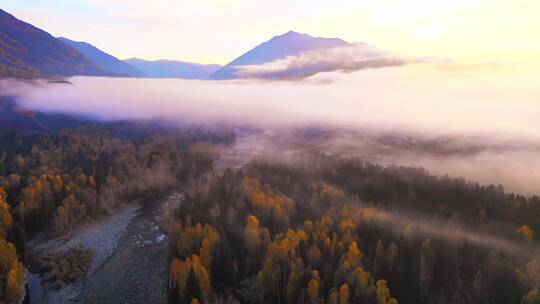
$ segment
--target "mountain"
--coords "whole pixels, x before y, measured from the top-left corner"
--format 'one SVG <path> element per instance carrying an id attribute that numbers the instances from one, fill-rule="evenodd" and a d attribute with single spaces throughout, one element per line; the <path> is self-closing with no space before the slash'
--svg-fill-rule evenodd
<path id="1" fill-rule="evenodd" d="M 98 67 L 104 70 L 109 71 L 119 76 L 140 77 L 146 76 L 143 72 L 127 63 L 103 51 L 88 43 L 75 41 L 62 37 L 57 38 L 67 45 L 71 47 L 79 52 Z"/>
<path id="2" fill-rule="evenodd" d="M 314 37 L 306 34 L 302 34 L 292 31 L 290 31 L 282 35 L 274 37 L 268 41 L 261 44 L 226 65 L 211 76 L 210 79 L 220 80 L 237 78 L 235 74 L 238 66 L 254 65 L 258 65 L 271 62 L 278 59 L 282 59 L 288 56 L 294 56 L 309 51 L 314 51 L 339 47 L 348 47 L 354 45 L 338 38 L 330 38 Z"/>
<path id="3" fill-rule="evenodd" d="M 195 79 L 206 79 L 220 68 L 222 66 L 215 64 L 203 64 L 184 62 L 180 61 L 166 60 L 149 61 L 137 58 L 132 58 L 123 61 L 140 70 L 150 78 L 172 78 Z"/>
<path id="4" fill-rule="evenodd" d="M 63 42 L 44 31 L 20 20 L 0 9 L 0 77 L 16 77 L 27 78 L 61 76 L 86 75 L 109 75 L 110 73 L 99 68 L 89 61 L 79 52 L 63 43 Z"/>

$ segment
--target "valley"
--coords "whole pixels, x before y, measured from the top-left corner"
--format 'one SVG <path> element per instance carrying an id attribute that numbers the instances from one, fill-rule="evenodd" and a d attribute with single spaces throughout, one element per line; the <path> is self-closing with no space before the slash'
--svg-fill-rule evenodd
<path id="1" fill-rule="evenodd" d="M 539 4 L 534 1 L 339 1 L 251 1 L 118 0 L 22 1 L 0 0 L 0 304 L 511 304 L 540 304 L 540 115 Z"/>

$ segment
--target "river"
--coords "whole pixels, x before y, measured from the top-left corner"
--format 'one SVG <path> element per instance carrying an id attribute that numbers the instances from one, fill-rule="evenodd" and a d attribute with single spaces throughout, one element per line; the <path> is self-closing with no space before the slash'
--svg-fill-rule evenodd
<path id="1" fill-rule="evenodd" d="M 167 238 L 158 227 L 162 198 L 139 203 L 133 203 L 99 221 L 85 225 L 65 244 L 60 245 L 46 243 L 37 245 L 45 247 L 44 252 L 48 250 L 61 250 L 69 247 L 70 243 L 81 244 L 94 249 L 94 263 L 86 276 L 78 282 L 71 284 L 59 291 L 52 289 L 49 284 L 43 284 L 39 276 L 29 273 L 28 299 L 26 303 L 119 303 L 151 303 L 156 304 L 167 303 L 168 265 Z"/>
<path id="2" fill-rule="evenodd" d="M 104 264 L 101 268 L 97 270 L 86 281 L 83 289 L 77 300 L 82 303 L 151 303 L 156 304 L 167 303 L 168 265 L 167 238 L 158 228 L 161 202 L 149 202 L 143 204 L 129 224 L 126 231 L 122 237 L 115 252 Z"/>
<path id="3" fill-rule="evenodd" d="M 99 257 L 85 278 L 59 291 L 52 290 L 48 284 L 42 285 L 42 280 L 36 275 L 29 272 L 29 293 L 32 304 L 41 303 L 129 303 L 140 303 L 165 304 L 169 302 L 167 294 L 169 265 L 167 238 L 159 227 L 161 210 L 167 202 L 178 201 L 179 193 L 157 199 L 141 202 L 127 205 L 124 211 L 119 211 L 102 220 L 88 224 L 77 232 L 68 243 L 79 244 L 85 247 L 94 249 L 95 254 Z M 254 157 L 266 155 L 271 147 L 270 139 L 272 134 L 263 134 L 240 133 L 236 143 L 220 155 L 216 162 L 216 171 L 229 167 L 240 167 Z M 47 251 L 52 246 L 57 251 L 67 245 L 47 244 Z"/>
<path id="4" fill-rule="evenodd" d="M 41 303 L 42 301 L 42 297 L 44 289 L 43 290 L 42 281 L 38 274 L 31 273 L 30 271 L 27 271 L 28 285 L 27 294 L 27 298 L 26 298 L 24 303 L 28 304 L 30 303 L 34 304 L 35 303 Z"/>

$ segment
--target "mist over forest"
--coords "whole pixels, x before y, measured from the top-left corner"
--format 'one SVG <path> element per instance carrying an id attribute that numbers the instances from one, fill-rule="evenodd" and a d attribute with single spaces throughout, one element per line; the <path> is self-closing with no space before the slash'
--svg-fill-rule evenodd
<path id="1" fill-rule="evenodd" d="M 395 130 L 407 130 L 438 134 L 454 133 L 504 135 L 515 137 L 537 137 L 536 98 L 539 89 L 535 82 L 536 74 L 534 66 L 487 64 L 419 64 L 368 70 L 352 73 L 320 73 L 301 81 L 280 81 L 246 80 L 212 81 L 168 79 L 162 80 L 127 78 L 75 77 L 70 79 L 73 85 L 43 82 L 15 83 L 9 80 L 3 80 L 2 94 L 18 94 L 21 105 L 40 110 L 89 115 L 104 119 L 152 118 L 206 120 L 254 124 L 262 126 L 318 123 Z"/>
<path id="2" fill-rule="evenodd" d="M 539 298 L 540 249 L 535 233 L 540 230 L 540 184 L 539 89 L 534 68 L 520 65 L 406 62 L 396 66 L 323 72 L 304 78 L 282 80 L 238 79 L 221 81 L 78 76 L 59 80 L 0 80 L 0 219 L 0 250 L 6 258 L 0 258 L 0 303 L 17 303 L 25 297 L 34 303 L 108 303 L 149 303 L 378 303 L 535 303 Z M 264 73 L 282 62 L 243 69 L 244 73 Z M 130 277 L 122 277 L 124 269 L 138 269 Z M 142 283 L 150 292 L 134 291 Z"/>
<path id="3" fill-rule="evenodd" d="M 540 88 L 536 85 L 534 68 L 520 65 L 440 63 L 434 64 L 425 63 L 350 73 L 320 73 L 301 81 L 271 81 L 249 80 L 211 81 L 167 79 L 161 80 L 122 78 L 72 77 L 69 83 L 52 83 L 44 81 L 18 82 L 9 79 L 0 82 L 2 94 L 15 96 L 20 107 L 50 113 L 60 113 L 84 116 L 106 121 L 139 119 L 144 120 L 159 120 L 169 123 L 225 124 L 231 127 L 240 127 L 271 131 L 263 134 L 268 155 L 287 150 L 305 151 L 314 148 L 324 152 L 348 156 L 358 156 L 370 161 L 388 164 L 402 164 L 427 168 L 438 174 L 460 176 L 486 184 L 502 184 L 511 190 L 535 195 L 540 179 L 540 162 L 535 160 L 540 146 L 537 98 Z"/>

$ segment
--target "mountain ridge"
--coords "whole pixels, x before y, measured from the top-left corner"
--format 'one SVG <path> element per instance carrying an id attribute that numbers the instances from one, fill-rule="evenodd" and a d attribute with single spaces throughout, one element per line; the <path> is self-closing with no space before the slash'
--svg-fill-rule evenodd
<path id="1" fill-rule="evenodd" d="M 47 32 L 19 19 L 0 8 L 0 77 L 14 77 L 25 78 L 48 77 L 81 75 L 98 76 L 108 76 L 111 74 L 99 68 L 83 56 L 81 53 L 67 45 Z"/>
<path id="2" fill-rule="evenodd" d="M 321 72 L 343 71 L 348 72 L 369 68 L 376 68 L 404 64 L 404 60 L 365 42 L 351 43 L 339 38 L 329 38 L 312 36 L 308 34 L 291 31 L 275 36 L 244 53 L 225 65 L 195 63 L 177 60 L 162 59 L 158 60 L 146 60 L 135 57 L 123 60 L 105 52 L 88 42 L 72 40 L 64 37 L 55 38 L 47 32 L 21 20 L 0 9 L 0 77 L 36 78 L 67 77 L 79 75 L 88 76 L 107 76 L 222 80 L 244 78 L 275 80 L 286 79 L 302 79 Z"/>
<path id="3" fill-rule="evenodd" d="M 129 59 L 123 60 L 126 63 L 140 70 L 151 78 L 170 78 L 193 79 L 206 79 L 217 70 L 221 68 L 221 65 L 215 64 L 209 64 L 195 63 L 176 60 L 163 59 L 150 61 L 134 57 Z"/>
<path id="4" fill-rule="evenodd" d="M 81 41 L 76 41 L 63 37 L 58 37 L 59 40 L 78 51 L 97 66 L 120 76 L 137 77 L 144 77 L 145 75 L 143 72 L 127 63 L 108 53 L 87 42 Z"/>

